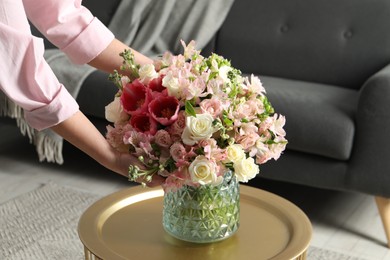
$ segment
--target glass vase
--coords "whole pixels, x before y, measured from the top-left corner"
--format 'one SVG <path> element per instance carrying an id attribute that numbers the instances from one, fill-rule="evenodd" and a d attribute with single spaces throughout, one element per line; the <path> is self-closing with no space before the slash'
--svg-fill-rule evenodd
<path id="1" fill-rule="evenodd" d="M 163 219 L 163 226 L 167 233 L 178 239 L 190 242 L 201 243 L 209 243 L 223 240 L 231 236 L 238 230 L 239 222 L 240 199 L 239 184 L 235 175 L 230 171 L 225 174 L 223 182 L 219 186 L 203 185 L 198 187 L 184 186 L 177 191 L 164 193 Z"/>

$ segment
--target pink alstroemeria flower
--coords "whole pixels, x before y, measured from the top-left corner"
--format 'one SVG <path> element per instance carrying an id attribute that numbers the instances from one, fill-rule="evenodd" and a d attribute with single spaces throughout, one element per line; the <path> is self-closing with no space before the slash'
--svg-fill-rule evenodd
<path id="1" fill-rule="evenodd" d="M 137 79 L 132 82 L 125 85 L 120 99 L 123 107 L 124 111 L 131 115 L 136 113 L 147 112 L 147 108 L 151 98 L 150 90 Z"/>
<path id="2" fill-rule="evenodd" d="M 159 96 L 152 100 L 149 105 L 149 112 L 154 119 L 161 124 L 165 126 L 171 125 L 173 123 L 177 120 L 180 107 L 180 105 L 178 99 L 172 96 L 168 96 L 160 95 Z"/>
<path id="3" fill-rule="evenodd" d="M 157 131 L 158 125 L 157 123 L 149 114 L 145 113 L 139 113 L 132 116 L 130 122 L 131 125 L 135 130 L 146 134 L 155 135 Z"/>

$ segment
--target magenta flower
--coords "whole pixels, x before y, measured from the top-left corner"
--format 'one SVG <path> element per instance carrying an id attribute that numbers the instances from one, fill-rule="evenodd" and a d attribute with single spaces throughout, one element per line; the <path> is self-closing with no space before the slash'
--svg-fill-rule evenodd
<path id="1" fill-rule="evenodd" d="M 158 124 L 157 123 L 149 114 L 145 113 L 137 113 L 139 114 L 134 114 L 131 118 L 130 123 L 131 125 L 136 131 L 141 132 L 146 134 L 155 135 L 157 131 Z"/>
<path id="2" fill-rule="evenodd" d="M 149 83 L 148 86 L 152 91 L 161 92 L 162 92 L 167 89 L 162 85 L 162 80 L 163 76 L 160 76 L 160 77 L 152 79 Z"/>
<path id="3" fill-rule="evenodd" d="M 151 94 L 149 89 L 144 86 L 138 79 L 137 79 L 132 82 L 125 85 L 120 99 L 123 107 L 124 111 L 131 115 L 142 112 L 147 112 L 147 108 L 151 98 Z"/>
<path id="4" fill-rule="evenodd" d="M 168 96 L 160 95 L 157 97 L 149 103 L 149 112 L 154 119 L 161 124 L 165 126 L 171 125 L 173 123 L 177 120 L 180 107 L 180 105 L 178 99 L 172 96 Z"/>

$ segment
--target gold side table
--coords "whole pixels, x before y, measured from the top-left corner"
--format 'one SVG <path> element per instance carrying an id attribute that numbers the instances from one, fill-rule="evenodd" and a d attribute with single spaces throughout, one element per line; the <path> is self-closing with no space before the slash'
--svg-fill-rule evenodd
<path id="1" fill-rule="evenodd" d="M 106 260 L 133 259 L 137 260 L 148 259 L 158 260 L 163 259 L 171 260 L 178 259 L 217 259 L 232 260 L 243 259 L 248 260 L 275 259 L 286 260 L 290 259 L 299 260 L 306 259 L 306 252 L 311 239 L 312 228 L 309 219 L 299 208 L 290 202 L 272 193 L 244 185 L 240 185 L 240 227 L 236 234 L 224 241 L 206 244 L 195 244 L 177 240 L 165 232 L 162 226 L 163 189 L 159 188 L 143 188 L 139 186 L 126 189 L 112 194 L 99 200 L 86 210 L 80 219 L 78 227 L 78 232 L 85 249 L 85 260 L 102 259 Z"/>

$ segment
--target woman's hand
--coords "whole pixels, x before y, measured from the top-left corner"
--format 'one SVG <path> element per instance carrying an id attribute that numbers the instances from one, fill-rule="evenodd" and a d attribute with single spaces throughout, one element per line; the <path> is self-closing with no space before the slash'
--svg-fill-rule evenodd
<path id="1" fill-rule="evenodd" d="M 129 166 L 131 165 L 135 165 L 142 169 L 142 166 L 138 160 L 132 155 L 125 153 L 121 153 L 115 150 L 89 120 L 84 114 L 79 111 L 76 114 L 59 124 L 52 127 L 52 129 L 66 140 L 87 154 L 99 163 L 108 169 L 128 178 Z M 150 183 L 142 179 L 136 181 L 140 183 L 145 182 L 150 187 L 154 187 L 160 185 L 164 182 L 164 178 L 156 174 L 155 174 Z"/>
<path id="2" fill-rule="evenodd" d="M 138 166 L 138 168 L 143 169 L 142 165 L 137 158 L 129 154 L 124 153 L 120 153 L 118 152 L 116 156 L 117 160 L 116 164 L 118 168 L 113 170 L 124 176 L 128 177 L 129 166 L 131 165 Z M 142 178 L 138 178 L 136 182 L 140 183 L 144 182 L 149 187 L 155 187 L 161 185 L 165 180 L 166 179 L 161 176 L 156 174 L 154 174 L 152 179 L 150 182 L 146 181 Z"/>

